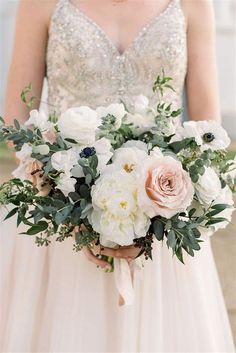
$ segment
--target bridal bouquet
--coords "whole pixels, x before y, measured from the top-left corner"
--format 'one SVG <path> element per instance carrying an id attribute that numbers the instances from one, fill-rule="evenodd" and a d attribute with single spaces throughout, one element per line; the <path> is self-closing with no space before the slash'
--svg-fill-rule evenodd
<path id="1" fill-rule="evenodd" d="M 6 126 L 2 118 L 0 124 L 0 140 L 13 142 L 20 164 L 13 174 L 14 178 L 0 186 L 0 204 L 9 204 L 13 205 L 6 218 L 17 215 L 17 224 L 24 223 L 26 227 L 26 234 L 30 236 L 34 235 L 38 245 L 49 245 L 52 238 L 60 242 L 73 235 L 75 239 L 74 249 L 77 250 L 95 243 L 110 247 L 135 244 L 147 258 L 152 257 L 152 243 L 155 238 L 159 241 L 166 241 L 168 246 L 182 263 L 184 251 L 194 257 L 194 251 L 199 250 L 203 234 L 210 234 L 216 230 L 225 227 L 230 220 L 234 208 L 232 194 L 236 188 L 236 160 L 228 159 L 226 149 L 231 143 L 226 131 L 215 121 L 194 121 L 184 122 L 182 126 L 176 122 L 182 110 L 173 110 L 172 105 L 163 101 L 163 91 L 173 88 L 169 85 L 172 78 L 166 77 L 163 72 L 155 81 L 153 88 L 159 98 L 155 107 L 150 107 L 147 97 L 140 95 L 134 100 L 132 112 L 127 109 L 123 103 L 116 103 L 94 110 L 86 106 L 73 107 L 58 116 L 55 114 L 49 115 L 32 110 L 29 118 L 22 126 L 16 119 L 13 126 Z M 22 96 L 25 101 L 26 95 L 23 91 Z"/>

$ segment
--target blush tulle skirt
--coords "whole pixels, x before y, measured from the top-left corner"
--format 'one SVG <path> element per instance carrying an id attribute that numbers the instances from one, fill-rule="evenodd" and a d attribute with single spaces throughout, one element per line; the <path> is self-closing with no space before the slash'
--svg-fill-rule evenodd
<path id="1" fill-rule="evenodd" d="M 150 352 L 234 352 L 233 340 L 212 253 L 209 239 L 202 243 L 202 250 L 193 258 L 186 258 L 185 266 L 175 259 L 165 245 L 158 242 L 154 242 L 153 261 L 146 261 L 143 270 L 138 271 L 134 278 L 134 289 L 135 297 L 134 304 L 130 306 L 118 306 L 118 295 L 113 274 L 105 273 L 85 258 L 84 254 L 72 251 L 73 243 L 71 238 L 62 243 L 55 243 L 47 248 L 37 248 L 33 238 L 19 234 L 23 229 L 16 229 L 16 219 L 1 222 L 7 211 L 1 207 L 0 212 L 1 289 L 0 306 L 1 310 L 0 333 L 0 342 L 1 352 L 84 352 L 123 352 L 145 353 Z"/>

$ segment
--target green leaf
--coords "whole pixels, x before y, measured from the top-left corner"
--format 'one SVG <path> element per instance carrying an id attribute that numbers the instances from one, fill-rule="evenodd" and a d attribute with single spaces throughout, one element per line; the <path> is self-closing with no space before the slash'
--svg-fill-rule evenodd
<path id="1" fill-rule="evenodd" d="M 25 234 L 30 235 L 34 235 L 40 232 L 41 232 L 45 231 L 48 227 L 48 223 L 45 221 L 41 221 L 39 222 L 31 227 L 31 228 L 28 229 L 26 233 L 22 233 Z"/>
<path id="2" fill-rule="evenodd" d="M 222 212 L 224 210 L 220 209 L 215 209 L 211 211 L 206 214 L 206 217 L 212 217 Z"/>
<path id="3" fill-rule="evenodd" d="M 183 252 L 182 247 L 178 247 L 175 251 L 175 253 L 180 262 L 182 262 L 184 265 L 183 256 Z"/>
<path id="4" fill-rule="evenodd" d="M 72 212 L 71 217 L 71 223 L 75 225 L 76 225 L 80 224 L 81 210 L 81 208 L 80 207 L 76 207 Z"/>
<path id="5" fill-rule="evenodd" d="M 57 212 L 55 216 L 55 221 L 57 225 L 62 224 L 67 218 L 70 214 L 73 206 L 71 205 L 66 205 L 66 206 L 59 210 Z"/>
<path id="6" fill-rule="evenodd" d="M 86 199 L 90 197 L 90 191 L 87 185 L 84 184 L 80 186 L 79 191 L 80 194 L 82 198 Z"/>
<path id="7" fill-rule="evenodd" d="M 195 228 L 193 228 L 192 231 L 195 237 L 195 238 L 199 238 L 201 235 L 201 231 L 200 233 L 199 229 Z"/>
<path id="8" fill-rule="evenodd" d="M 161 241 L 162 239 L 163 241 L 164 233 L 164 226 L 162 222 L 158 220 L 155 220 L 153 223 L 153 228 L 154 234 L 157 240 Z"/>
<path id="9" fill-rule="evenodd" d="M 91 174 L 87 173 L 89 174 L 86 174 L 85 179 L 86 184 L 89 185 L 90 185 L 93 179 Z"/>
<path id="10" fill-rule="evenodd" d="M 220 210 L 222 211 L 227 208 L 231 208 L 232 206 L 228 204 L 216 204 L 210 207 L 213 209 Z"/>
<path id="11" fill-rule="evenodd" d="M 77 201 L 80 199 L 80 195 L 76 192 L 70 192 L 68 195 L 68 197 L 72 199 L 72 201 L 76 202 Z"/>
<path id="12" fill-rule="evenodd" d="M 168 232 L 167 237 L 167 245 L 172 248 L 175 248 L 176 244 L 176 238 L 175 231 L 172 229 Z"/>
<path id="13" fill-rule="evenodd" d="M 78 142 L 73 139 L 69 138 L 65 138 L 65 142 L 66 141 L 73 144 L 78 144 L 76 143 Z"/>
<path id="14" fill-rule="evenodd" d="M 96 154 L 92 155 L 90 158 L 89 156 L 89 161 L 91 169 L 96 170 L 98 165 L 98 158 Z"/>
<path id="15" fill-rule="evenodd" d="M 4 219 L 4 221 L 8 219 L 17 213 L 19 208 L 17 207 L 16 207 L 12 209 L 7 215 Z"/>
<path id="16" fill-rule="evenodd" d="M 177 227 L 180 229 L 185 227 L 186 226 L 186 222 L 185 222 L 181 220 L 177 223 Z"/>
<path id="17" fill-rule="evenodd" d="M 211 220 L 207 221 L 206 226 L 211 225 L 222 222 L 227 221 L 228 223 L 228 220 L 227 219 L 222 217 L 217 217 L 219 218 L 215 218 Z"/>
<path id="18" fill-rule="evenodd" d="M 196 208 L 192 208 L 189 212 L 189 218 L 191 218 L 194 214 L 196 212 Z"/>
<path id="19" fill-rule="evenodd" d="M 21 129 L 20 122 L 19 124 L 18 120 L 14 119 L 14 125 L 17 130 L 20 130 Z"/>

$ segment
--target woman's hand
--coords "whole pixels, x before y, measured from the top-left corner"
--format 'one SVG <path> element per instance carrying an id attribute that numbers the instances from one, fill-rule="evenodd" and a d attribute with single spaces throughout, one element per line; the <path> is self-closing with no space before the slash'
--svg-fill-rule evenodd
<path id="1" fill-rule="evenodd" d="M 140 252 L 140 248 L 136 247 L 133 245 L 128 246 L 124 246 L 117 248 L 110 248 L 97 245 L 94 244 L 92 247 L 85 247 L 84 246 L 83 251 L 88 260 L 92 262 L 96 265 L 102 268 L 110 270 L 111 266 L 107 261 L 100 259 L 95 255 L 102 255 L 111 256 L 117 258 L 121 258 L 125 259 L 129 262 L 133 260 Z"/>

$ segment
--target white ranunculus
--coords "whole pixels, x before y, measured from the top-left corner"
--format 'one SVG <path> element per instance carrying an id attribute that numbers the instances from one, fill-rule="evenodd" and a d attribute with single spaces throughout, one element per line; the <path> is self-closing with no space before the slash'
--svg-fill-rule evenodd
<path id="1" fill-rule="evenodd" d="M 218 197 L 218 196 L 221 191 L 221 183 L 218 176 L 214 170 L 212 168 L 208 167 L 209 168 L 206 168 L 204 173 L 203 175 L 199 177 L 199 179 L 197 183 L 195 183 L 195 187 L 196 193 L 200 202 L 204 204 L 209 204 Z"/>
<path id="2" fill-rule="evenodd" d="M 58 180 L 56 188 L 62 191 L 62 193 L 67 197 L 70 192 L 74 192 L 75 190 L 76 179 L 70 177 L 72 176 L 68 173 L 62 173 L 60 176 L 59 180 Z"/>
<path id="3" fill-rule="evenodd" d="M 21 161 L 29 160 L 31 158 L 32 152 L 32 146 L 30 144 L 26 143 L 25 142 L 22 146 L 21 150 L 17 152 L 16 153 L 16 157 Z"/>
<path id="4" fill-rule="evenodd" d="M 81 106 L 79 107 L 71 108 L 65 111 L 60 117 L 58 121 L 58 126 L 61 135 L 64 139 L 67 138 L 73 139 L 81 145 L 86 145 L 93 144 L 95 140 L 96 132 L 98 128 L 101 124 L 101 120 L 99 119 L 95 110 L 93 110 L 86 106 Z"/>
<path id="5" fill-rule="evenodd" d="M 105 246 L 112 246 L 116 244 L 123 245 L 130 245 L 133 243 L 133 239 L 137 237 L 145 236 L 150 224 L 149 218 L 144 215 L 137 204 L 137 197 L 136 193 L 137 189 L 137 182 L 133 175 L 119 171 L 108 173 L 104 173 L 96 182 L 92 189 L 92 198 L 93 210 L 91 214 L 90 220 L 94 230 L 100 234 L 100 242 Z"/>
<path id="6" fill-rule="evenodd" d="M 148 157 L 148 153 L 136 147 L 122 147 L 116 150 L 115 151 L 112 160 L 114 165 L 119 169 L 123 169 L 124 171 L 128 173 L 133 173 L 131 172 L 136 171 L 137 167 Z"/>
<path id="7" fill-rule="evenodd" d="M 115 121 L 114 125 L 115 129 L 119 129 L 122 123 L 122 120 L 126 114 L 125 108 L 123 104 L 121 102 L 120 104 L 116 103 L 114 104 L 112 104 L 106 107 L 98 107 L 96 110 L 97 113 L 99 118 L 101 119 L 106 117 L 107 115 L 111 115 L 115 117 Z"/>
<path id="8" fill-rule="evenodd" d="M 134 125 L 132 127 L 132 129 L 135 135 L 137 135 L 137 136 L 150 130 L 154 127 L 156 126 L 155 120 L 155 116 L 152 111 L 149 111 L 144 114 L 134 113 L 135 114 L 129 113 L 127 114 L 126 119 L 126 123 Z"/>
<path id="9" fill-rule="evenodd" d="M 230 142 L 230 138 L 225 130 L 220 124 L 215 121 L 208 120 L 210 121 L 204 120 L 206 121 L 189 121 L 183 123 L 183 137 L 194 137 L 196 142 L 200 147 L 202 151 L 209 149 L 216 150 L 225 149 L 229 146 Z M 212 141 L 207 142 L 207 135 L 212 134 Z"/>
<path id="10" fill-rule="evenodd" d="M 38 110 L 33 110 L 31 111 L 30 112 L 30 116 L 28 120 L 24 123 L 25 126 L 29 126 L 32 125 L 38 128 L 42 131 L 50 130 L 53 126 L 52 121 L 51 123 L 48 119 L 48 117 L 44 111 L 39 112 Z"/>
<path id="11" fill-rule="evenodd" d="M 78 156 L 78 152 L 73 149 L 68 149 L 70 150 L 63 151 L 59 151 L 54 153 L 51 158 L 51 163 L 54 169 L 58 171 L 60 171 L 69 172 L 72 168 L 75 164 L 76 166 L 79 157 Z"/>

